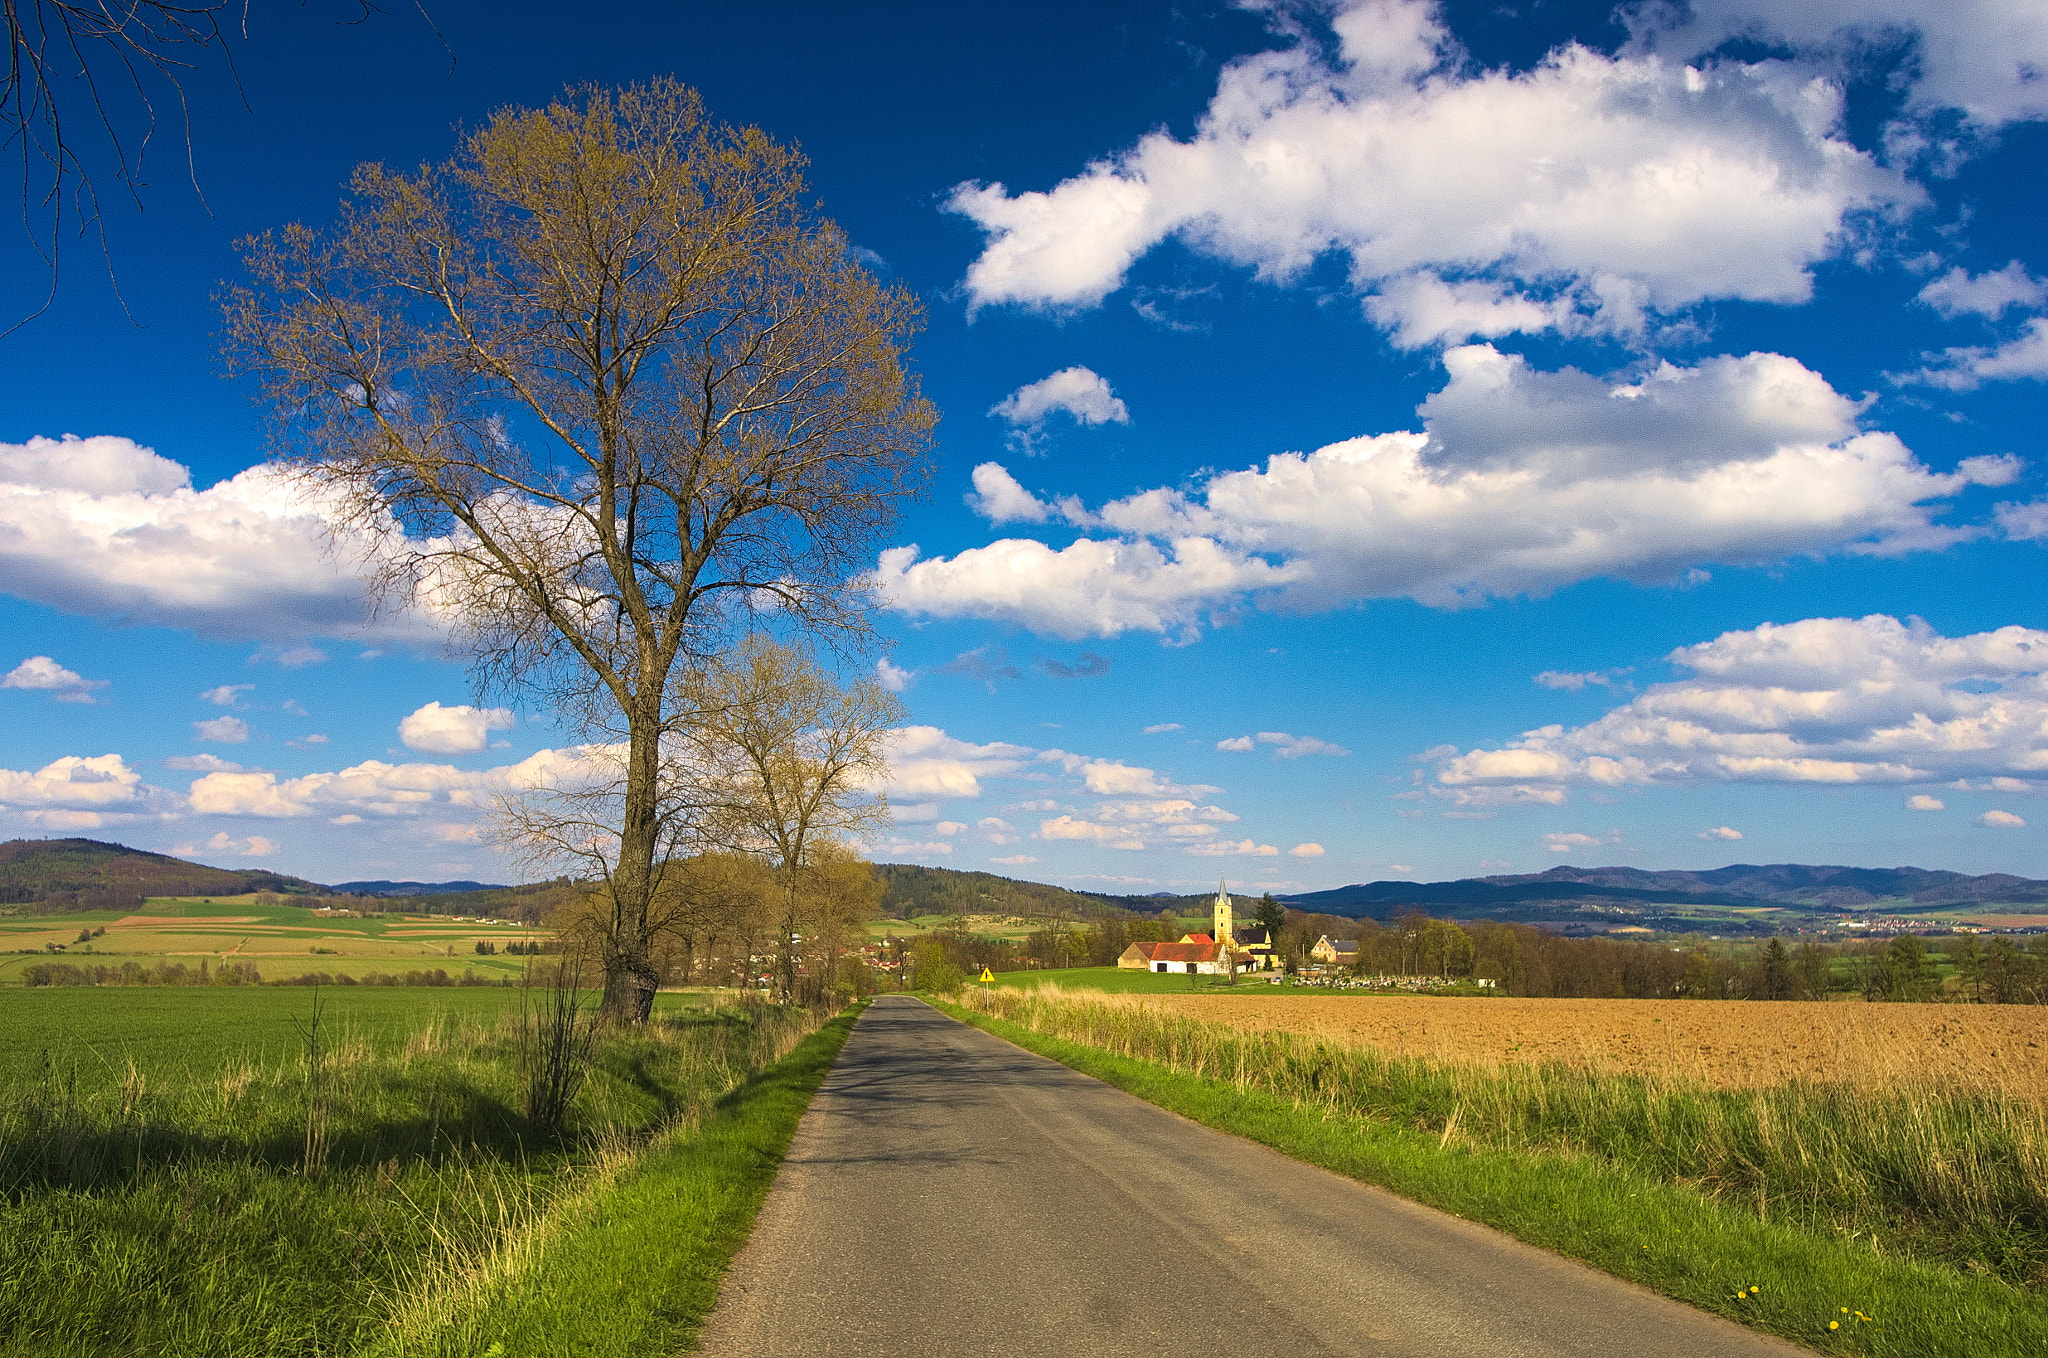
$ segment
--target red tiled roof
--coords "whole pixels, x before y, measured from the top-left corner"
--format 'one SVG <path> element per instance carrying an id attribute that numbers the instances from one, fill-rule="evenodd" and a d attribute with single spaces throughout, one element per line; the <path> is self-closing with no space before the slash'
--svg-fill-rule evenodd
<path id="1" fill-rule="evenodd" d="M 1154 961 L 1185 962 L 1211 961 L 1215 959 L 1215 946 L 1212 942 L 1207 944 L 1185 943 L 1164 943 L 1150 945 L 1149 959 Z"/>
<path id="2" fill-rule="evenodd" d="M 1180 942 L 1192 944 L 1208 944 L 1213 945 L 1215 941 L 1211 934 L 1205 933 L 1192 933 L 1184 937 Z"/>

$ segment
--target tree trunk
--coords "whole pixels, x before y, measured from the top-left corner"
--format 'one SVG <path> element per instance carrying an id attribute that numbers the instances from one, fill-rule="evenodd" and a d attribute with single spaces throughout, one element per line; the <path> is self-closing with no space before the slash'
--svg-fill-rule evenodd
<path id="1" fill-rule="evenodd" d="M 604 989 L 599 1018 L 614 1024 L 642 1025 L 649 1017 L 660 980 L 651 960 L 645 926 L 653 878 L 653 861 L 657 849 L 658 735 L 660 722 L 637 712 L 630 724 L 627 778 L 619 851 L 612 884 L 612 920 L 603 951 Z"/>
<path id="2" fill-rule="evenodd" d="M 787 869 L 789 879 L 786 884 L 786 890 L 784 914 L 778 928 L 778 975 L 781 1002 L 789 1004 L 795 993 L 795 968 L 796 962 L 794 944 L 798 918 L 797 887 L 793 870 Z"/>

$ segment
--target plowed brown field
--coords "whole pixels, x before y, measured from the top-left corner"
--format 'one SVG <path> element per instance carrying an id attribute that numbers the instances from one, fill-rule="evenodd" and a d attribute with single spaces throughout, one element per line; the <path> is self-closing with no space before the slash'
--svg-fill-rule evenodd
<path id="1" fill-rule="evenodd" d="M 1473 999 L 1389 996 L 1332 997 L 1185 995 L 1131 997 L 1136 1002 L 1203 1020 L 1318 1035 L 1407 1055 L 1457 1061 L 1557 1061 L 1608 1070 L 1670 1075 L 1727 1087 L 1751 1087 L 1797 1080 L 1966 1084 L 2048 1098 L 2048 1007 L 1903 1004 L 1532 999 Z"/>

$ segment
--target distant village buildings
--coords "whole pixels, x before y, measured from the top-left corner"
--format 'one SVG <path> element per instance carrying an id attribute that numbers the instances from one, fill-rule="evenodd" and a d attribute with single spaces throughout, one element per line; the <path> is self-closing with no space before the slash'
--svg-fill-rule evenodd
<path id="1" fill-rule="evenodd" d="M 1280 963 L 1267 931 L 1260 928 L 1237 928 L 1234 923 L 1234 904 L 1225 887 L 1221 883 L 1212 908 L 1212 929 L 1206 933 L 1189 933 L 1177 942 L 1139 942 L 1131 944 L 1118 959 L 1118 968 L 1157 972 L 1216 975 L 1276 970 Z"/>

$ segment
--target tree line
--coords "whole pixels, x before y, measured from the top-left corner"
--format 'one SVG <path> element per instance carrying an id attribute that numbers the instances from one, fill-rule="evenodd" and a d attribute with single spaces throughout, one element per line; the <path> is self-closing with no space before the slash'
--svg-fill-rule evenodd
<path id="1" fill-rule="evenodd" d="M 1271 936 L 1285 970 L 1296 973 L 1311 966 L 1310 949 L 1323 936 L 1356 942 L 1352 975 L 1432 979 L 1449 986 L 1485 979 L 1502 996 L 1573 998 L 1816 999 L 1847 993 L 1875 1000 L 1918 1002 L 1943 999 L 1991 1003 L 2048 1003 L 2048 934 L 2026 942 L 1962 933 L 1941 937 L 1936 948 L 1919 935 L 1843 943 L 1770 939 L 1762 944 L 1712 945 L 1698 937 L 1654 941 L 1567 936 L 1520 923 L 1444 920 L 1417 911 L 1390 923 L 1287 910 L 1269 897 L 1251 904 L 1245 923 L 1273 922 Z M 1084 923 L 1050 918 L 1022 942 L 980 937 L 957 931 L 937 931 L 903 947 L 909 960 L 964 975 L 1038 968 L 1113 966 L 1131 942 L 1172 940 L 1207 929 L 1209 921 L 1168 909 L 1153 916 L 1112 915 Z"/>
<path id="2" fill-rule="evenodd" d="M 1651 941 L 1568 937 L 1523 924 L 1490 921 L 1452 922 L 1414 913 L 1386 925 L 1291 912 L 1280 936 L 1284 956 L 1298 966 L 1318 936 L 1347 937 L 1357 940 L 1359 974 L 1434 977 L 1446 983 L 1486 978 L 1503 995 L 1574 998 L 1819 999 L 1846 991 L 1872 1000 L 1923 1001 L 1947 998 L 1999 1003 L 2048 1003 L 2048 935 L 2037 936 L 2025 947 L 1998 935 L 1986 942 L 1969 933 L 1948 936 L 1938 954 L 1918 935 L 1838 944 L 1771 938 L 1760 946 L 1712 948 L 1701 938 Z"/>

